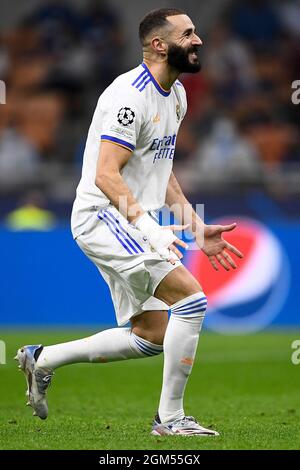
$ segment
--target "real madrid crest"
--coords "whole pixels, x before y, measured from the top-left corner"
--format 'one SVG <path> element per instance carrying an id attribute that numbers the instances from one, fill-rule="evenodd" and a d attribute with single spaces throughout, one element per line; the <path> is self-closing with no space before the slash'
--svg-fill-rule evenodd
<path id="1" fill-rule="evenodd" d="M 177 122 L 181 121 L 180 120 L 181 114 L 180 110 L 180 106 L 178 103 L 176 106 L 176 112 Z"/>

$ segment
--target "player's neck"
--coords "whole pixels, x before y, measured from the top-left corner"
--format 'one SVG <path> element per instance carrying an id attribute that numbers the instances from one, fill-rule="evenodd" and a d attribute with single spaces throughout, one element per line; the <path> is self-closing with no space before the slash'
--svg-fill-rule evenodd
<path id="1" fill-rule="evenodd" d="M 148 59 L 144 55 L 143 61 L 146 65 L 155 79 L 159 84 L 165 91 L 169 91 L 179 75 L 179 73 L 177 70 L 170 68 L 166 62 L 158 62 L 152 61 Z"/>

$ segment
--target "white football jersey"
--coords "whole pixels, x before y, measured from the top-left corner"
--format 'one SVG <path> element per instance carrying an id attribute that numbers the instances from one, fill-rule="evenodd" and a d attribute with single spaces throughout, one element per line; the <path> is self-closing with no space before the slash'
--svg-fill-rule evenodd
<path id="1" fill-rule="evenodd" d="M 110 201 L 105 195 L 95 184 L 97 162 L 102 141 L 109 141 L 126 148 L 132 151 L 132 156 L 122 170 L 121 174 L 135 198 L 145 211 L 157 210 L 165 205 L 166 190 L 172 169 L 176 140 L 180 124 L 186 112 L 187 107 L 185 90 L 182 84 L 177 80 L 169 91 L 164 90 L 154 78 L 144 62 L 134 69 L 117 77 L 114 81 L 102 94 L 99 99 L 88 134 L 83 161 L 82 176 L 76 192 L 76 197 L 73 207 L 71 225 L 74 238 L 81 234 L 92 208 L 103 208 L 109 205 Z"/>

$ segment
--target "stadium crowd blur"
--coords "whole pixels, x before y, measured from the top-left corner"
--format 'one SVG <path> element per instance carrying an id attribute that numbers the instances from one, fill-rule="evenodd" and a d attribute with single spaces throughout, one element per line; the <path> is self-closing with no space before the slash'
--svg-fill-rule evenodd
<path id="1" fill-rule="evenodd" d="M 203 37 L 197 18 L 193 18 L 204 44 L 201 50 L 202 74 L 181 76 L 187 92 L 189 109 L 178 138 L 175 162 L 176 171 L 185 190 L 192 195 L 200 191 L 215 194 L 230 193 L 238 196 L 248 191 L 262 191 L 281 201 L 300 193 L 300 107 L 292 103 L 292 83 L 300 77 L 300 1 L 239 0 L 230 3 Z M 122 17 L 104 1 L 94 0 L 86 2 L 84 8 L 76 9 L 70 1 L 42 1 L 38 8 L 22 19 L 14 30 L 0 33 L 0 79 L 6 82 L 7 90 L 6 104 L 0 106 L 0 221 L 32 191 L 39 191 L 45 204 L 59 218 L 68 218 L 79 178 L 86 134 L 97 99 L 105 87 L 119 74 L 129 69 L 123 59 L 127 38 Z M 141 57 L 136 57 L 136 65 L 141 61 Z"/>

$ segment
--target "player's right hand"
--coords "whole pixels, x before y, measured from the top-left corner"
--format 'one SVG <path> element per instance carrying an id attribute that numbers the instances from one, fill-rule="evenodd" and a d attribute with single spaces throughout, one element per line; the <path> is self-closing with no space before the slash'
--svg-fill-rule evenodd
<path id="1" fill-rule="evenodd" d="M 173 231 L 178 230 L 183 230 L 185 226 L 176 226 L 162 227 L 156 222 L 146 213 L 145 213 L 134 222 L 135 226 L 142 233 L 144 240 L 149 242 L 150 246 L 161 256 L 161 258 L 166 260 L 173 264 L 182 257 L 181 253 L 176 247 L 177 244 L 185 248 L 188 246 L 174 235 Z"/>
<path id="2" fill-rule="evenodd" d="M 171 253 L 170 254 L 170 258 L 166 260 L 172 263 L 170 264 L 175 264 L 176 260 L 180 259 L 184 256 L 183 255 L 180 250 L 176 247 L 176 245 L 180 246 L 186 249 L 188 248 L 188 244 L 177 238 L 176 239 L 168 248 L 168 249 Z M 164 230 L 171 230 L 173 233 L 177 231 L 182 231 L 189 227 L 189 223 L 185 225 L 178 225 L 162 226 L 161 228 Z"/>

